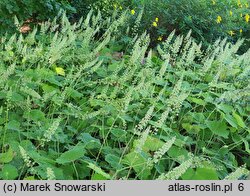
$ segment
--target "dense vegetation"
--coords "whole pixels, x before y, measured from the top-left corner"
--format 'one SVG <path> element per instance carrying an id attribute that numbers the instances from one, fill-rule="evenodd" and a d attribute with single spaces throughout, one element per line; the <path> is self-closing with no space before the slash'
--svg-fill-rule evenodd
<path id="1" fill-rule="evenodd" d="M 248 43 L 243 39 L 243 35 L 223 34 L 226 39 L 217 37 L 223 33 L 219 27 L 206 34 L 203 24 L 211 25 L 205 21 L 189 27 L 171 19 L 171 28 L 164 28 L 162 19 L 169 20 L 168 12 L 156 17 L 153 13 L 161 13 L 153 5 L 152 1 L 134 1 L 130 2 L 106 1 L 85 1 L 90 7 L 85 6 L 87 15 L 83 18 L 78 17 L 82 4 L 77 1 L 48 1 L 61 6 L 65 6 L 72 11 L 67 14 L 62 11 L 56 14 L 52 10 L 53 20 L 40 21 L 27 33 L 12 33 L 12 30 L 0 37 L 0 179 L 144 179 L 246 179 L 250 169 L 249 145 L 250 137 L 249 119 L 250 107 L 250 52 Z M 244 7 L 244 19 L 239 24 L 243 34 L 250 28 L 246 19 L 248 8 Z M 156 1 L 158 2 L 175 4 L 177 10 L 187 10 L 182 0 L 180 5 L 175 1 Z M 21 17 L 19 22 L 15 19 L 15 27 L 21 27 L 25 17 Z M 198 1 L 190 0 L 190 6 L 197 6 Z M 237 1 L 235 5 L 243 9 L 243 2 Z M 222 13 L 221 20 L 215 23 L 219 25 L 224 22 Z M 218 4 L 215 0 L 205 6 Z M 203 12 L 197 8 L 193 15 Z M 227 29 L 230 23 L 220 26 Z M 99 6 L 106 9 L 98 11 Z M 110 10 L 113 5 L 116 11 Z M 29 16 L 34 16 L 32 10 Z M 151 25 L 151 29 L 146 26 Z"/>

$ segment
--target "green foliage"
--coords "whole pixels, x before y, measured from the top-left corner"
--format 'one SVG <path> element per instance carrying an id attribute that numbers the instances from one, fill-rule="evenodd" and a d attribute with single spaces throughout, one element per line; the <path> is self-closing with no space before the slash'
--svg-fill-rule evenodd
<path id="1" fill-rule="evenodd" d="M 74 20 L 77 19 L 79 20 L 81 17 L 86 16 L 91 9 L 91 5 L 98 0 L 83 0 L 85 1 L 79 0 L 73 0 L 69 3 L 73 6 L 71 7 L 74 7 L 76 11 L 73 15 L 72 17 Z"/>
<path id="2" fill-rule="evenodd" d="M 63 9 L 72 12 L 74 11 L 74 8 L 70 6 L 69 2 L 66 0 L 11 0 L 1 0 L 0 3 L 0 33 L 4 33 L 11 30 L 15 30 L 14 17 L 17 17 L 21 22 L 22 23 L 28 20 L 28 19 L 41 21 L 42 20 L 46 20 L 50 18 L 55 17 L 60 9 Z"/>
<path id="3" fill-rule="evenodd" d="M 241 37 L 247 37 L 250 27 L 250 21 L 247 22 L 246 17 L 250 15 L 249 1 L 245 0 L 224 0 L 220 1 L 216 0 L 160 0 L 156 1 L 148 0 L 135 0 L 131 1 L 126 1 L 126 5 L 138 13 L 140 9 L 144 9 L 144 12 L 141 25 L 140 24 L 139 32 L 143 32 L 146 28 L 150 32 L 152 39 L 155 43 L 167 38 L 170 33 L 175 29 L 177 34 L 187 34 L 191 28 L 193 37 L 207 45 L 208 44 L 214 42 L 219 37 L 229 37 L 230 41 L 235 41 Z M 222 21 L 216 21 L 219 16 Z M 155 26 L 152 24 L 158 19 Z"/>
<path id="4" fill-rule="evenodd" d="M 116 10 L 123 10 L 123 1 L 119 0 L 83 0 L 85 1 L 79 0 L 73 0 L 69 3 L 74 7 L 76 11 L 76 12 L 72 17 L 73 20 L 80 19 L 81 17 L 85 17 L 91 9 L 95 11 L 96 13 L 99 11 L 101 11 L 103 15 L 107 16 L 111 16 L 115 9 Z"/>
<path id="5" fill-rule="evenodd" d="M 219 39 L 203 51 L 201 44 L 197 44 L 190 34 L 177 36 L 172 32 L 164 42 L 157 47 L 157 51 L 152 51 L 149 46 L 150 41 L 148 33 L 133 37 L 125 47 L 119 45 L 119 41 L 126 34 L 119 29 L 126 29 L 128 21 L 135 16 L 128 12 L 114 12 L 111 18 L 103 18 L 100 12 L 96 15 L 89 13 L 86 19 L 71 25 L 65 14 L 60 13 L 53 21 L 44 22 L 26 36 L 19 34 L 1 37 L 0 44 L 0 179 L 144 179 L 234 179 L 245 178 L 250 169 L 249 150 L 250 133 L 249 126 L 249 90 L 250 50 L 240 55 L 236 53 L 244 41 L 240 40 L 234 44 Z"/>

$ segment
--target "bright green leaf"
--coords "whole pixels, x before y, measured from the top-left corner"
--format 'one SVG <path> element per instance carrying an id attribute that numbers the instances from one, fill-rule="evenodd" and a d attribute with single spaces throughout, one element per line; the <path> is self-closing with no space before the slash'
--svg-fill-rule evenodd
<path id="1" fill-rule="evenodd" d="M 7 163 L 11 162 L 14 157 L 14 153 L 12 149 L 10 147 L 6 153 L 0 153 L 0 163 Z"/>
<path id="2" fill-rule="evenodd" d="M 151 173 L 151 169 L 147 164 L 148 156 L 144 153 L 130 152 L 132 153 L 126 154 L 122 162 L 123 163 L 133 168 L 140 179 L 147 179 L 148 177 Z"/>
<path id="3" fill-rule="evenodd" d="M 7 164 L 3 166 L 2 171 L 3 179 L 6 180 L 12 180 L 16 179 L 16 178 L 18 175 L 18 171 L 16 167 L 10 164 Z"/>
<path id="4" fill-rule="evenodd" d="M 189 101 L 195 103 L 199 105 L 205 106 L 206 104 L 207 103 L 203 100 L 198 98 L 189 97 L 191 98 L 188 98 Z"/>
<path id="5" fill-rule="evenodd" d="M 222 137 L 227 138 L 228 138 L 229 132 L 228 128 L 225 122 L 223 121 L 206 121 L 206 124 L 211 131 L 215 134 Z"/>
<path id="6" fill-rule="evenodd" d="M 237 122 L 234 117 L 227 113 L 224 118 L 225 118 L 226 121 L 233 127 L 237 128 L 238 126 L 237 127 Z"/>
<path id="7" fill-rule="evenodd" d="M 106 178 L 107 179 L 111 179 L 111 176 L 105 172 L 99 167 L 92 163 L 88 163 L 88 167 L 94 171 L 98 174 Z"/>
<path id="8" fill-rule="evenodd" d="M 65 164 L 76 160 L 84 156 L 84 155 L 86 151 L 85 152 L 85 147 L 83 146 L 76 146 L 70 150 L 67 151 L 62 154 L 61 155 L 60 157 L 56 159 L 56 162 L 60 164 Z"/>
<path id="9" fill-rule="evenodd" d="M 237 123 L 240 127 L 245 128 L 246 126 L 243 120 L 237 113 L 233 112 L 233 114 L 232 114 L 235 119 L 236 119 Z"/>
<path id="10" fill-rule="evenodd" d="M 161 148 L 164 144 L 164 142 L 157 138 L 156 137 L 148 136 L 142 148 L 144 152 L 145 150 L 145 152 L 152 151 L 156 151 Z M 134 143 L 134 147 L 138 145 L 137 144 L 139 140 L 135 140 Z"/>

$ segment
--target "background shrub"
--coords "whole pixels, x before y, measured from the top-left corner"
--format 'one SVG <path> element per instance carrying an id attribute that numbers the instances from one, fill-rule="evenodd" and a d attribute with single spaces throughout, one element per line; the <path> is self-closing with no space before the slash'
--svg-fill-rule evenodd
<path id="1" fill-rule="evenodd" d="M 14 23 L 14 16 L 16 16 L 21 23 L 29 19 L 32 20 L 39 20 L 39 21 L 48 19 L 56 16 L 57 15 L 59 10 L 62 9 L 66 10 L 70 12 L 74 12 L 76 10 L 69 4 L 68 0 L 1 0 L 0 3 L 0 33 L 4 33 L 8 31 L 15 31 L 16 29 Z"/>
<path id="2" fill-rule="evenodd" d="M 200 41 L 204 42 L 205 45 L 214 41 L 219 37 L 227 37 L 231 41 L 236 41 L 238 38 L 246 36 L 250 28 L 250 22 L 246 19 L 250 14 L 249 1 L 245 0 L 215 1 L 217 0 L 210 1 L 204 0 L 181 0 L 177 1 L 173 0 L 161 0 L 157 1 L 147 0 L 135 0 L 123 2 L 131 9 L 135 9 L 137 13 L 139 9 L 144 9 L 144 13 L 141 21 L 140 32 L 144 31 L 146 28 L 151 34 L 152 40 L 156 43 L 162 40 L 157 38 L 161 37 L 165 38 L 175 29 L 177 34 L 186 34 L 191 28 L 193 37 Z M 152 25 L 157 17 L 158 19 L 157 26 Z M 217 23 L 217 17 L 221 17 L 222 20 Z"/>

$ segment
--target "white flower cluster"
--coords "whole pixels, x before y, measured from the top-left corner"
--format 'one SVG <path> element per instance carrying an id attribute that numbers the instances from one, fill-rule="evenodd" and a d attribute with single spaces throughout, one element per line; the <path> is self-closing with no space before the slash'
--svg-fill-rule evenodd
<path id="1" fill-rule="evenodd" d="M 159 161 L 166 152 L 171 148 L 174 143 L 176 139 L 176 137 L 173 137 L 173 138 L 166 142 L 159 150 L 154 153 L 153 160 L 151 160 L 155 163 L 159 162 Z"/>
<path id="2" fill-rule="evenodd" d="M 164 76 L 168 66 L 169 66 L 170 57 L 169 53 L 166 57 L 166 59 L 163 63 L 159 72 L 159 77 L 162 78 Z"/>
<path id="3" fill-rule="evenodd" d="M 192 166 L 193 161 L 193 157 L 191 157 L 191 158 L 187 160 L 177 167 L 176 167 L 172 170 L 165 174 L 161 174 L 157 179 L 158 180 L 176 180 L 180 178 L 187 170 L 188 169 Z"/>
<path id="4" fill-rule="evenodd" d="M 183 102 L 188 96 L 190 94 L 183 92 L 182 93 L 178 95 L 178 96 L 175 100 L 172 105 L 172 109 L 171 113 L 172 113 L 171 117 L 173 120 L 175 116 L 178 116 L 179 112 Z"/>
<path id="5" fill-rule="evenodd" d="M 147 127 L 147 128 L 141 135 L 140 139 L 139 139 L 137 144 L 135 148 L 135 151 L 139 153 L 142 151 L 142 148 L 146 141 L 150 131 L 150 127 Z"/>
<path id="6" fill-rule="evenodd" d="M 173 54 L 174 57 L 176 57 L 178 52 L 179 52 L 181 46 L 183 42 L 183 36 L 178 36 L 175 40 L 173 44 L 172 45 L 171 50 Z"/>
<path id="7" fill-rule="evenodd" d="M 16 65 L 14 62 L 13 65 L 12 63 L 2 75 L 1 73 L 1 83 L 0 84 L 4 84 L 7 80 L 11 74 L 13 74 L 15 70 L 16 66 Z"/>
<path id="8" fill-rule="evenodd" d="M 238 168 L 233 172 L 229 174 L 229 175 L 224 178 L 224 180 L 237 180 L 241 177 L 244 176 L 248 176 L 250 172 L 248 171 L 250 170 L 247 170 L 245 165 L 243 166 Z"/>
<path id="9" fill-rule="evenodd" d="M 59 126 L 61 119 L 60 117 L 56 119 L 49 128 L 49 129 L 46 130 L 43 137 L 45 137 L 40 141 L 42 141 L 42 145 L 44 145 L 44 142 L 50 142 L 52 138 L 52 137 L 55 133 Z"/>
<path id="10" fill-rule="evenodd" d="M 168 106 L 166 112 L 168 111 L 168 108 L 170 108 L 171 116 L 172 121 L 176 115 L 177 117 L 183 102 L 188 96 L 189 94 L 185 92 L 182 91 L 181 88 L 183 80 L 183 75 L 178 81 L 173 90 L 171 94 L 168 102 Z M 165 115 L 168 114 L 167 112 Z"/>
<path id="11" fill-rule="evenodd" d="M 51 169 L 53 168 L 48 167 L 46 171 L 47 176 L 47 180 L 55 180 L 56 178 L 53 170 Z"/>
<path id="12" fill-rule="evenodd" d="M 207 58 L 204 63 L 201 74 L 204 75 L 206 74 L 211 67 L 213 62 L 215 58 L 215 55 L 211 55 L 213 56 Z"/>
<path id="13" fill-rule="evenodd" d="M 95 111 L 91 113 L 89 113 L 81 117 L 82 120 L 90 119 L 95 117 L 105 112 L 102 111 L 104 110 L 97 110 L 99 111 Z"/>
<path id="14" fill-rule="evenodd" d="M 125 99 L 124 100 L 124 105 L 123 112 L 124 114 L 127 110 L 132 97 L 132 94 L 134 90 L 134 88 L 131 88 L 127 94 L 126 95 Z"/>
<path id="15" fill-rule="evenodd" d="M 164 124 L 166 120 L 167 119 L 169 114 L 171 110 L 168 106 L 167 109 L 162 113 L 160 118 L 157 122 L 157 127 L 161 128 Z"/>
<path id="16" fill-rule="evenodd" d="M 172 31 L 166 40 L 162 43 L 163 47 L 162 49 L 159 44 L 157 47 L 157 50 L 161 56 L 163 60 L 167 59 L 168 55 L 170 52 L 172 45 L 170 44 L 173 39 L 173 38 L 175 34 L 175 30 L 173 31 Z"/>
<path id="17" fill-rule="evenodd" d="M 246 88 L 238 90 L 230 90 L 225 92 L 217 99 L 215 100 L 218 102 L 234 102 L 246 100 L 249 101 L 250 93 L 250 85 L 246 87 Z"/>
<path id="18" fill-rule="evenodd" d="M 144 33 L 139 37 L 135 43 L 133 48 L 132 51 L 130 59 L 130 65 L 134 65 L 138 63 L 136 62 L 140 62 L 142 61 L 144 57 L 149 44 L 150 39 L 149 38 L 149 37 L 146 32 Z"/>
<path id="19" fill-rule="evenodd" d="M 27 167 L 32 168 L 33 167 L 35 163 L 31 161 L 31 159 L 25 149 L 21 146 L 19 146 L 19 149 L 22 157 Z"/>
<path id="20" fill-rule="evenodd" d="M 41 96 L 34 90 L 26 86 L 25 87 L 21 87 L 20 90 L 25 93 L 37 99 L 41 99 Z"/>
<path id="21" fill-rule="evenodd" d="M 152 59 L 152 51 L 151 49 L 148 53 L 146 60 L 146 67 L 148 68 L 152 67 L 153 64 Z M 143 63 L 143 62 L 142 61 L 142 63 Z"/>
<path id="22" fill-rule="evenodd" d="M 223 167 L 219 165 L 217 165 L 208 159 L 208 158 L 197 156 L 195 157 L 194 157 L 193 161 L 192 168 L 206 168 L 208 167 L 216 169 L 217 171 L 222 170 L 223 170 Z"/>
<path id="23" fill-rule="evenodd" d="M 154 105 L 152 105 L 149 109 L 144 117 L 139 123 L 136 127 L 135 125 L 135 132 L 136 134 L 140 134 L 140 133 L 145 127 L 148 123 L 152 116 L 154 109 Z"/>

